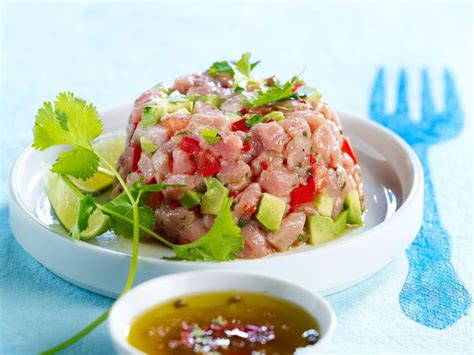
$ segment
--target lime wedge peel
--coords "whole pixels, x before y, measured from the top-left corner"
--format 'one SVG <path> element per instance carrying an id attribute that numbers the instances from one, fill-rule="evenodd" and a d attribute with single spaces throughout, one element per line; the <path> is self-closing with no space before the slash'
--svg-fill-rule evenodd
<path id="1" fill-rule="evenodd" d="M 65 228 L 71 233 L 74 229 L 76 225 L 81 198 L 81 193 L 68 183 L 61 175 L 51 172 L 49 167 L 45 166 L 43 169 L 43 175 L 45 183 L 45 191 L 53 209 L 58 219 Z M 83 240 L 91 239 L 103 233 L 109 229 L 111 224 L 110 218 L 102 213 L 100 210 L 95 210 L 89 220 L 89 225 L 87 229 L 79 234 L 79 238 Z"/>
<path id="2" fill-rule="evenodd" d="M 103 162 L 101 160 L 99 167 L 99 171 L 90 178 L 86 180 L 77 179 L 73 177 L 69 177 L 72 182 L 82 191 L 88 193 L 96 193 L 102 191 L 113 183 L 114 179 L 113 174 L 108 173 L 104 166 Z M 101 140 L 94 144 L 94 148 L 110 165 L 116 166 L 120 156 L 123 152 L 125 147 L 125 137 L 121 135 Z"/>

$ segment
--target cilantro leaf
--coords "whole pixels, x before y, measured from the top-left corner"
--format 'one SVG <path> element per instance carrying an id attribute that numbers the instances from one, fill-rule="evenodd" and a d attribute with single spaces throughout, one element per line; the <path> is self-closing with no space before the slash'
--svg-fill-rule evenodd
<path id="1" fill-rule="evenodd" d="M 215 75 L 221 73 L 225 73 L 229 74 L 233 76 L 234 74 L 234 70 L 231 65 L 228 61 L 222 61 L 218 62 L 214 62 L 213 64 L 208 70 L 209 75 Z"/>
<path id="2" fill-rule="evenodd" d="M 227 198 L 218 214 L 214 223 L 210 230 L 203 236 L 199 239 L 189 244 L 177 245 L 173 247 L 176 256 L 171 259 L 182 259 L 196 261 L 222 261 L 233 260 L 242 252 L 243 248 L 244 240 L 241 234 L 240 229 L 234 222 L 231 212 L 232 198 Z"/>
<path id="3" fill-rule="evenodd" d="M 133 207 L 125 192 L 123 192 L 104 206 L 118 214 L 133 219 Z M 109 213 L 112 223 L 112 228 L 117 235 L 129 238 L 133 235 L 133 225 L 127 222 L 117 218 L 113 215 Z M 142 205 L 138 207 L 139 221 L 140 225 L 147 228 L 151 228 L 155 223 L 155 217 L 153 212 L 147 205 Z M 141 230 L 140 234 L 144 234 Z"/>
<path id="4" fill-rule="evenodd" d="M 90 195 L 85 195 L 82 199 L 79 206 L 77 225 L 76 223 L 77 230 L 79 233 L 87 229 L 89 225 L 89 219 L 94 211 L 97 209 L 97 206 L 94 198 Z"/>
<path id="5" fill-rule="evenodd" d="M 241 58 L 235 64 L 236 69 L 241 73 L 246 76 L 249 77 L 251 72 L 255 67 L 257 65 L 261 62 L 259 61 L 252 63 L 250 63 L 250 59 L 251 55 L 249 52 L 245 52 L 247 53 L 242 54 Z"/>
<path id="6" fill-rule="evenodd" d="M 63 145 L 80 146 L 86 148 L 91 147 L 92 141 L 102 133 L 102 123 L 95 107 L 84 100 L 76 97 L 71 93 L 61 92 L 57 97 L 54 103 L 54 108 L 51 103 L 45 102 L 42 108 L 39 109 L 35 118 L 33 147 L 43 150 L 55 145 Z"/>
<path id="7" fill-rule="evenodd" d="M 97 170 L 99 165 L 99 157 L 91 150 L 79 146 L 67 151 L 60 153 L 50 171 L 60 174 L 69 175 L 84 180 L 92 177 Z"/>
<path id="8" fill-rule="evenodd" d="M 250 107 L 256 107 L 289 98 L 293 95 L 292 88 L 292 84 L 289 80 L 283 85 L 275 86 L 265 91 L 260 90 L 255 93 L 247 94 L 246 104 Z"/>

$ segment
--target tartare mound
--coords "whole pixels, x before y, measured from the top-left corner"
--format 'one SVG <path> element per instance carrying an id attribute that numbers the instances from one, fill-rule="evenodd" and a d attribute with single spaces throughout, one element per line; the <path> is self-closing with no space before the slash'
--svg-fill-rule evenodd
<path id="1" fill-rule="evenodd" d="M 319 93 L 297 77 L 283 83 L 273 77 L 258 81 L 249 75 L 255 64 L 248 63 L 249 55 L 245 53 L 238 62 L 216 62 L 206 72 L 179 77 L 170 88 L 160 84 L 144 92 L 135 102 L 128 126 L 126 148 L 119 161 L 119 171 L 129 185 L 140 179 L 149 184 L 156 183 L 184 184 L 179 188 L 170 188 L 150 194 L 147 203 L 154 211 L 156 219 L 155 230 L 174 243 L 183 244 L 197 240 L 210 229 L 225 197 L 233 197 L 232 215 L 244 238 L 244 248 L 240 258 L 258 258 L 308 242 L 316 244 L 335 238 L 348 226 L 360 225 L 363 202 L 361 171 L 356 155 L 343 131 L 338 117 Z"/>

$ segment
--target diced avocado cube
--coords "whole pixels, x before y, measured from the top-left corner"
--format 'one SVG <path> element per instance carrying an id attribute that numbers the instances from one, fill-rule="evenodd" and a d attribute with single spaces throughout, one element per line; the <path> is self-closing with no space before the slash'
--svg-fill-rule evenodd
<path id="1" fill-rule="evenodd" d="M 321 215 L 330 217 L 332 214 L 334 200 L 332 197 L 323 195 L 324 194 L 318 194 L 315 198 L 313 203 L 315 207 Z"/>
<path id="2" fill-rule="evenodd" d="M 170 101 L 168 102 L 167 111 L 169 113 L 191 113 L 193 110 L 193 101 L 189 100 L 184 100 L 182 101 Z"/>
<path id="3" fill-rule="evenodd" d="M 275 232 L 279 230 L 280 226 L 286 207 L 286 203 L 282 200 L 268 193 L 264 193 L 261 199 L 256 215 L 256 219 L 265 227 L 270 231 Z"/>
<path id="4" fill-rule="evenodd" d="M 265 115 L 263 118 L 265 122 L 272 120 L 277 121 L 283 120 L 285 117 L 283 113 L 279 111 L 274 111 Z"/>
<path id="5" fill-rule="evenodd" d="M 345 196 L 344 204 L 348 212 L 347 219 L 348 224 L 358 225 L 362 225 L 362 213 L 361 209 L 360 200 L 357 190 L 352 190 Z"/>
<path id="6" fill-rule="evenodd" d="M 196 206 L 200 204 L 201 202 L 202 194 L 198 192 L 191 191 L 187 191 L 183 197 L 180 201 L 181 205 L 185 208 L 191 208 Z"/>
<path id="7" fill-rule="evenodd" d="M 225 200 L 229 193 L 229 191 L 217 178 L 209 177 L 204 180 L 207 190 L 203 195 L 201 201 L 201 213 L 208 214 L 217 215 L 221 208 Z"/>
<path id="8" fill-rule="evenodd" d="M 155 144 L 149 139 L 145 136 L 141 136 L 143 137 L 140 137 L 140 144 L 143 151 L 151 153 L 155 152 L 159 147 Z"/>
<path id="9" fill-rule="evenodd" d="M 344 210 L 338 215 L 334 221 L 333 229 L 335 236 L 339 236 L 346 231 L 347 227 L 347 221 L 348 211 Z"/>
<path id="10" fill-rule="evenodd" d="M 141 125 L 145 128 L 153 125 L 158 123 L 163 116 L 167 111 L 165 106 L 145 106 L 142 111 Z"/>
<path id="11" fill-rule="evenodd" d="M 199 97 L 198 100 L 199 101 L 206 103 L 208 103 L 216 107 L 217 108 L 219 108 L 222 102 L 222 101 L 217 95 L 213 94 L 206 94 L 206 95 Z"/>
<path id="12" fill-rule="evenodd" d="M 327 242 L 335 238 L 334 228 L 334 224 L 333 220 L 329 217 L 325 216 L 309 216 L 307 224 L 309 236 L 308 240 L 310 244 L 315 245 L 319 245 Z"/>

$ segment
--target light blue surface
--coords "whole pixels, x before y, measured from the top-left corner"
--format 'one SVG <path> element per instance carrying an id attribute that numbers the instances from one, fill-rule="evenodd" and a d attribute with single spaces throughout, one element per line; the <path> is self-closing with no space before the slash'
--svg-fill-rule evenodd
<path id="1" fill-rule="evenodd" d="M 247 49 L 263 62 L 258 70 L 262 75 L 274 73 L 288 77 L 305 69 L 304 78 L 320 88 L 334 107 L 364 115 L 368 115 L 372 91 L 379 68 L 383 68 L 385 77 L 384 99 L 387 104 L 382 112 L 372 112 L 374 119 L 381 120 L 395 110 L 399 70 L 405 66 L 409 82 L 404 103 L 410 110 L 406 117 L 426 122 L 426 96 L 421 95 L 423 79 L 420 74 L 423 67 L 429 72 L 434 104 L 437 110 L 443 110 L 444 68 L 449 69 L 459 100 L 464 125 L 448 124 L 442 131 L 457 130 L 448 140 L 428 146 L 422 144 L 415 147 L 429 173 L 432 197 L 426 211 L 437 212 L 433 221 L 421 242 L 410 249 L 410 263 L 403 255 L 368 281 L 328 298 L 338 313 L 339 325 L 331 351 L 337 352 L 413 352 L 472 353 L 472 308 L 468 305 L 473 293 L 472 266 L 472 148 L 473 121 L 472 102 L 472 6 L 451 4 L 389 5 L 336 3 L 330 4 L 223 5 L 217 2 L 204 5 L 176 3 L 168 4 L 6 4 L 2 4 L 2 76 L 0 134 L 0 354 L 32 353 L 42 350 L 64 339 L 99 315 L 112 301 L 75 287 L 55 276 L 27 255 L 15 241 L 8 226 L 7 185 L 9 171 L 16 155 L 31 142 L 31 129 L 36 109 L 46 100 L 51 100 L 59 90 L 70 90 L 95 103 L 100 109 L 131 102 L 144 89 L 159 81 L 170 81 L 176 76 L 205 68 L 215 59 L 234 58 Z M 68 353 L 110 353 L 111 349 L 105 326 L 101 326 L 84 340 L 70 349 Z M 435 274 L 439 279 L 419 272 L 432 270 L 432 264 L 423 260 L 428 250 L 434 250 L 432 261 L 442 260 L 442 266 Z M 420 301 L 405 291 L 421 286 L 424 297 L 432 305 L 419 310 Z M 399 130 L 400 126 L 387 121 L 388 125 L 410 141 L 417 129 Z M 438 139 L 434 129 L 423 136 Z M 434 316 L 441 308 L 441 317 Z"/>

